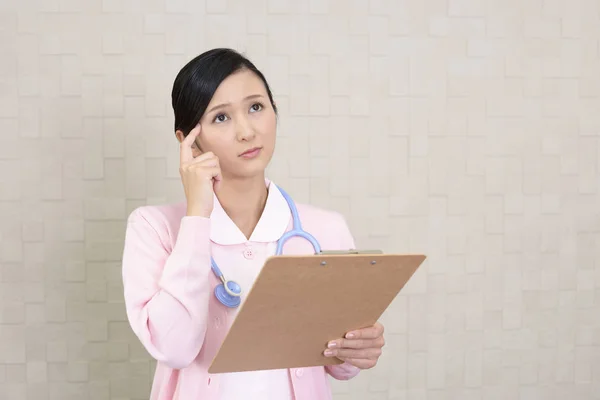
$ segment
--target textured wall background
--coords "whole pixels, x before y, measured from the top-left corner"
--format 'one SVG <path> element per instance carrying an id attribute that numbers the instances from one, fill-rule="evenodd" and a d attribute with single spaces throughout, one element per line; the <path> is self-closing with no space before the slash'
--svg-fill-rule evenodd
<path id="1" fill-rule="evenodd" d="M 430 257 L 386 314 L 388 345 L 379 367 L 348 383 L 335 383 L 336 400 L 425 399 L 600 399 L 600 3 L 596 0 L 303 0 L 203 0 L 2 0 L 0 8 L 0 398 L 12 400 L 147 399 L 154 365 L 131 333 L 124 315 L 120 270 L 125 217 L 135 206 L 182 199 L 169 98 L 173 77 L 188 59 L 213 46 L 231 46 L 246 52 L 271 80 L 281 112 L 278 153 L 269 172 L 299 200 L 339 210 L 347 216 L 360 246 L 400 252 L 425 252 Z"/>

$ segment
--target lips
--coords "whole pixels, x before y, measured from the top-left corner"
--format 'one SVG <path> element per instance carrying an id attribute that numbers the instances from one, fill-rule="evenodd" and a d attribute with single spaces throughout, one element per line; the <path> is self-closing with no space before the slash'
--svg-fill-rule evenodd
<path id="1" fill-rule="evenodd" d="M 256 148 L 249 149 L 239 155 L 242 157 L 251 157 L 257 155 L 261 149 L 261 147 L 254 147 Z"/>

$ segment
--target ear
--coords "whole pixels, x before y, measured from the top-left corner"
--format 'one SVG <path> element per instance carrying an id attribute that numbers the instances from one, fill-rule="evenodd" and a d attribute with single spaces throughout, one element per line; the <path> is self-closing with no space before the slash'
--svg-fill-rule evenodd
<path id="1" fill-rule="evenodd" d="M 176 137 L 180 144 L 185 138 L 185 136 L 184 134 L 181 130 L 177 130 L 175 133 Z"/>

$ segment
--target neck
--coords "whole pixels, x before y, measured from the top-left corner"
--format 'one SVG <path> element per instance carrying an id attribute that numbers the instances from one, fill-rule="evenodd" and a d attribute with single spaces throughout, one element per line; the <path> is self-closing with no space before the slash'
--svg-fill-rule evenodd
<path id="1" fill-rule="evenodd" d="M 246 179 L 224 179 L 222 182 L 217 194 L 219 202 L 227 214 L 247 238 L 249 238 L 257 225 L 265 206 L 268 192 L 263 175 L 258 177 Z"/>

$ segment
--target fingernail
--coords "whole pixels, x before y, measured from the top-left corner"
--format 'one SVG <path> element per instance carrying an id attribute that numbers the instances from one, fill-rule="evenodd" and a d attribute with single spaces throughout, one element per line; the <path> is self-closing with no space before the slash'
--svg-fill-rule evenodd
<path id="1" fill-rule="evenodd" d="M 355 337 L 355 334 L 353 333 L 349 333 L 346 335 L 346 339 L 347 338 L 351 339 Z"/>
<path id="2" fill-rule="evenodd" d="M 330 342 L 328 345 L 329 348 L 333 348 L 337 346 L 337 343 L 335 342 Z"/>
<path id="3" fill-rule="evenodd" d="M 330 356 L 334 353 L 330 350 L 325 350 L 324 355 L 326 356 Z"/>

